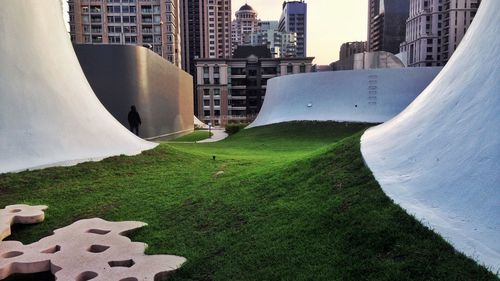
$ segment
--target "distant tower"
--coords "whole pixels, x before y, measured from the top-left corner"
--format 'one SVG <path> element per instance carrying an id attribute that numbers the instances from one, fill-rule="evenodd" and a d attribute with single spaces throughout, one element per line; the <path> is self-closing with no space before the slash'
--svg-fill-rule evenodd
<path id="1" fill-rule="evenodd" d="M 407 52 L 407 62 L 408 66 L 422 67 L 423 66 L 444 66 L 456 49 L 471 24 L 480 4 L 481 0 L 447 0 L 443 1 L 411 0 L 410 9 L 410 14 L 406 24 L 406 41 L 401 44 L 401 52 Z"/>
<path id="2" fill-rule="evenodd" d="M 283 4 L 283 8 L 281 17 L 279 23 L 279 31 L 284 32 L 292 32 L 297 34 L 297 47 L 296 52 L 298 57 L 307 57 L 307 3 L 304 2 L 304 0 L 298 0 L 296 1 L 285 1 Z"/>
<path id="3" fill-rule="evenodd" d="M 410 8 L 409 6 L 410 0 L 369 0 L 368 19 L 368 52 L 383 51 L 395 54 L 399 53 L 399 47 L 402 42 L 405 41 L 405 24 L 408 17 Z"/>
<path id="4" fill-rule="evenodd" d="M 179 0 L 181 9 L 180 23 L 182 32 L 181 46 L 183 59 L 182 68 L 194 76 L 196 76 L 195 59 L 202 58 L 229 58 L 231 55 L 231 1 L 226 0 L 222 1 L 208 0 Z"/>
<path id="5" fill-rule="evenodd" d="M 139 45 L 149 48 L 180 68 L 181 60 L 179 18 L 179 0 L 160 0 L 120 2 L 116 1 L 98 1 L 68 0 L 70 21 L 70 33 L 72 42 L 78 44 L 115 44 L 122 45 L 126 44 Z"/>
<path id="6" fill-rule="evenodd" d="M 252 7 L 245 3 L 235 14 L 236 18 L 232 23 L 232 36 L 231 34 L 232 42 L 232 51 L 233 53 L 237 46 L 248 44 L 250 43 L 249 35 L 257 31 L 259 22 L 259 20 L 257 17 L 257 13 Z"/>

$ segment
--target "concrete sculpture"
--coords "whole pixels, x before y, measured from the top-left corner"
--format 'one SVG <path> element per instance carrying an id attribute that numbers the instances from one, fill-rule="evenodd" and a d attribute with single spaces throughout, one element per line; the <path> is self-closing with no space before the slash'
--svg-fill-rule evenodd
<path id="1" fill-rule="evenodd" d="M 193 94 L 193 81 L 191 76 L 149 49 L 141 46 L 129 45 L 75 45 L 75 51 L 84 72 L 90 84 L 96 95 L 108 111 L 123 125 L 129 127 L 127 115 L 131 105 L 135 105 L 139 111 L 143 122 L 140 128 L 140 136 L 149 139 L 157 137 L 174 137 L 194 131 L 192 117 L 194 113 Z"/>
<path id="2" fill-rule="evenodd" d="M 299 120 L 324 121 L 344 121 L 378 123 L 385 122 L 399 113 L 415 99 L 418 95 L 435 77 L 442 68 L 405 68 L 403 69 L 384 69 L 326 72 L 301 74 L 278 77 L 269 80 L 266 94 L 263 106 L 257 118 L 248 128 L 276 123 Z"/>
<path id="3" fill-rule="evenodd" d="M 133 155 L 145 150 L 153 148 L 155 144 L 144 141 L 136 137 L 110 115 L 95 96 L 84 75 L 74 52 L 64 25 L 61 10 L 61 3 L 57 0 L 36 1 L 24 0 L 8 0 L 1 3 L 0 15 L 0 173 L 50 166 L 70 164 L 123 154 Z"/>
<path id="4" fill-rule="evenodd" d="M 469 30 L 449 62 L 439 75 L 419 97 L 397 117 L 382 125 L 369 130 L 362 137 L 362 152 L 366 162 L 388 196 L 440 234 L 459 250 L 496 272 L 500 272 L 500 116 L 500 34 L 498 30 L 500 23 L 500 0 L 484 0 Z"/>
<path id="5" fill-rule="evenodd" d="M 11 235 L 11 226 L 14 224 L 31 224 L 38 223 L 43 221 L 45 217 L 43 210 L 47 209 L 47 206 L 32 206 L 21 204 L 16 205 L 12 205 L 8 206 L 3 209 L 0 209 L 0 241 Z"/>
<path id="6" fill-rule="evenodd" d="M 20 242 L 14 241 L 6 241 L 0 242 L 0 281 L 15 273 L 31 273 L 52 272 L 58 280 L 99 280 L 106 281 L 113 280 L 128 281 L 151 280 L 166 280 L 171 273 L 182 265 L 186 260 L 182 257 L 167 255 L 160 255 L 148 256 L 144 254 L 147 245 L 143 243 L 131 242 L 124 234 L 147 225 L 140 222 L 110 222 L 97 218 L 77 221 L 69 226 L 56 230 L 53 235 L 29 245 L 24 245 Z M 0 211 L 0 232 L 4 239 L 10 232 L 10 222 L 17 223 L 33 223 L 43 221 L 45 206 L 11 205 Z M 4 231 L 8 223 L 9 233 Z"/>

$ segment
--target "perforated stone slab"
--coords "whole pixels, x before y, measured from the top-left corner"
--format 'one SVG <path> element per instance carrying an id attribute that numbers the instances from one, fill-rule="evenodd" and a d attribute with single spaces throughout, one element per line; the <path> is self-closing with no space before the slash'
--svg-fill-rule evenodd
<path id="1" fill-rule="evenodd" d="M 11 226 L 14 224 L 31 224 L 38 223 L 43 221 L 45 217 L 43 210 L 47 209 L 47 206 L 32 206 L 21 204 L 16 205 L 12 205 L 8 206 L 3 209 L 0 209 L 0 241 L 11 235 Z"/>
<path id="2" fill-rule="evenodd" d="M 97 218 L 78 221 L 66 227 L 56 230 L 53 235 L 42 239 L 30 245 L 25 245 L 17 241 L 6 241 L 0 242 L 0 280 L 5 278 L 14 273 L 34 273 L 50 271 L 54 274 L 57 280 L 73 280 L 77 281 L 90 280 L 113 281 L 166 280 L 171 273 L 182 265 L 187 260 L 182 257 L 167 255 L 160 255 L 148 256 L 144 254 L 147 245 L 143 243 L 133 242 L 128 238 L 124 236 L 127 232 L 143 227 L 146 223 L 136 222 L 110 222 Z M 46 206 L 39 206 L 37 210 L 41 210 Z"/>

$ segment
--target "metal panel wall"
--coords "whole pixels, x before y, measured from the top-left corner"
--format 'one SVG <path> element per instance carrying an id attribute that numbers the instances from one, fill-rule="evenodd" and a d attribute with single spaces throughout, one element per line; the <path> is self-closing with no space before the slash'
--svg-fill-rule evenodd
<path id="1" fill-rule="evenodd" d="M 142 124 L 140 128 L 140 136 L 144 138 L 152 138 L 160 136 L 180 134 L 184 132 L 189 132 L 193 130 L 193 83 L 192 76 L 176 67 L 155 53 L 144 47 L 128 45 L 75 45 L 75 51 L 86 76 L 96 95 L 110 113 L 121 123 L 128 128 L 129 127 L 127 117 L 131 105 L 135 105 L 142 119 Z"/>

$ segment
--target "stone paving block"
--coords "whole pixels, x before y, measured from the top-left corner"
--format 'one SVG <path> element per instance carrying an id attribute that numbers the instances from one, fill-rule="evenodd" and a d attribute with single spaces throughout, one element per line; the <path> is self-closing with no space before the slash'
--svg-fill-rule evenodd
<path id="1" fill-rule="evenodd" d="M 187 260 L 183 257 L 168 255 L 160 255 L 148 256 L 143 253 L 147 247 L 146 243 L 133 242 L 123 235 L 129 232 L 141 228 L 147 224 L 133 221 L 121 222 L 111 222 L 96 218 L 78 221 L 66 227 L 55 230 L 53 235 L 44 238 L 30 245 L 25 245 L 17 241 L 6 241 L 0 242 L 0 280 L 5 278 L 15 273 L 36 273 L 50 271 L 55 275 L 56 280 L 81 281 L 86 280 L 105 281 L 118 280 L 116 281 L 166 280 L 170 274 L 178 268 Z M 11 221 L 23 221 L 34 222 L 43 220 L 43 210 L 47 206 L 40 206 L 32 207 L 24 205 L 14 205 L 18 207 L 8 206 L 3 213 L 12 214 L 12 210 L 22 209 L 16 214 L 25 214 L 17 219 L 12 218 Z M 42 213 L 41 217 L 37 211 Z"/>
<path id="2" fill-rule="evenodd" d="M 8 206 L 3 209 L 0 209 L 0 241 L 11 235 L 11 226 L 14 224 L 31 224 L 38 223 L 43 221 L 45 217 L 43 210 L 47 209 L 47 206 L 32 206 L 21 204 L 16 205 L 12 205 Z"/>

